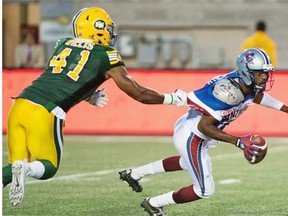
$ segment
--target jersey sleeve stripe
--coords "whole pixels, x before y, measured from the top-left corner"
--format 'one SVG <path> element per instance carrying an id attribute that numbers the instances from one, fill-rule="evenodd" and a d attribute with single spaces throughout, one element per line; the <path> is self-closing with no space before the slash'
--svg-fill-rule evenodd
<path id="1" fill-rule="evenodd" d="M 120 60 L 121 62 L 121 58 L 119 54 L 116 50 L 112 50 L 114 51 L 108 51 L 106 52 L 108 56 L 110 63 L 111 64 L 115 64 L 119 62 Z"/>

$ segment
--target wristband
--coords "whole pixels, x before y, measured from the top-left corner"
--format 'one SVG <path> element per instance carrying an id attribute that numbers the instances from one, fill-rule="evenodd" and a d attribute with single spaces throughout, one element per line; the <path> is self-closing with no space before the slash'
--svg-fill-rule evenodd
<path id="1" fill-rule="evenodd" d="M 263 96 L 262 101 L 261 99 L 260 105 L 264 106 L 278 110 L 280 110 L 284 104 L 284 103 L 276 99 L 269 95 L 264 93 Z"/>
<path id="2" fill-rule="evenodd" d="M 164 99 L 163 104 L 172 104 L 173 102 L 173 95 L 171 94 L 164 94 Z"/>
<path id="3" fill-rule="evenodd" d="M 245 147 L 245 145 L 241 142 L 241 138 L 238 138 L 237 140 L 236 147 L 241 148 L 239 149 L 244 149 Z"/>
<path id="4" fill-rule="evenodd" d="M 240 138 L 238 138 L 236 144 L 237 147 L 239 147 L 241 142 Z"/>

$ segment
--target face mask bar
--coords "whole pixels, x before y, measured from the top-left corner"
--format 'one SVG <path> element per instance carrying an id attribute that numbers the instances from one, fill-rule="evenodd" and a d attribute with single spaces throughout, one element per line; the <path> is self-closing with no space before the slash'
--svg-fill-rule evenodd
<path id="1" fill-rule="evenodd" d="M 270 91 L 272 88 L 274 84 L 274 78 L 273 71 L 271 71 L 270 73 L 269 71 L 269 76 L 267 82 L 266 81 L 266 86 L 265 91 Z"/>
<path id="2" fill-rule="evenodd" d="M 116 45 L 117 39 L 117 35 L 114 31 L 114 29 L 116 25 L 113 23 L 112 22 L 112 26 L 108 26 L 107 29 L 108 33 L 109 32 L 111 40 L 110 39 L 109 45 L 113 47 L 114 47 L 115 43 Z"/>

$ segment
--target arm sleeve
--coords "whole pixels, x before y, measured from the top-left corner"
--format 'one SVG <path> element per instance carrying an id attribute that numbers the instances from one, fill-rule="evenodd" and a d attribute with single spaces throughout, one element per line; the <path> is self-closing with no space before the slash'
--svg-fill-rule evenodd
<path id="1" fill-rule="evenodd" d="M 263 95 L 262 101 L 261 99 L 260 105 L 271 108 L 278 110 L 280 110 L 284 104 L 284 103 L 280 101 L 265 93 Z"/>

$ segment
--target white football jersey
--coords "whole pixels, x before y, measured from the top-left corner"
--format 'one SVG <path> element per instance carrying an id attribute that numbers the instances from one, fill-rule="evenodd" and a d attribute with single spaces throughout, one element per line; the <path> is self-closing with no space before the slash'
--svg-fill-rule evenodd
<path id="1" fill-rule="evenodd" d="M 237 118 L 246 110 L 248 106 L 252 105 L 256 94 L 255 91 L 251 93 L 244 98 L 244 96 L 240 94 L 236 87 L 234 86 L 235 89 L 230 90 L 231 85 L 227 82 L 221 82 L 224 80 L 231 80 L 234 82 L 240 80 L 236 70 L 222 76 L 218 76 L 211 80 L 202 88 L 195 91 L 189 92 L 187 96 L 188 98 L 188 104 L 191 109 L 187 114 L 194 115 L 196 114 L 192 110 L 196 110 L 203 114 L 212 116 L 219 121 L 218 128 L 222 129 Z M 217 83 L 225 84 L 225 91 L 220 97 L 213 93 L 215 86 L 217 86 Z M 228 91 L 226 88 L 229 88 Z"/>

